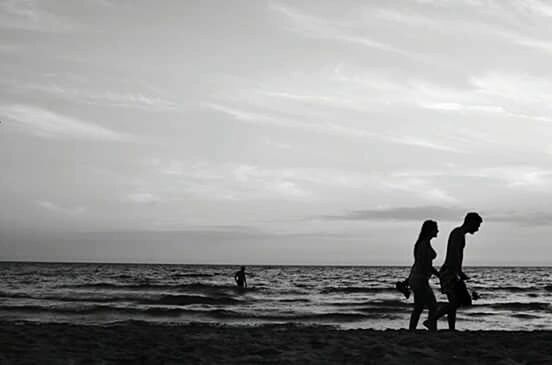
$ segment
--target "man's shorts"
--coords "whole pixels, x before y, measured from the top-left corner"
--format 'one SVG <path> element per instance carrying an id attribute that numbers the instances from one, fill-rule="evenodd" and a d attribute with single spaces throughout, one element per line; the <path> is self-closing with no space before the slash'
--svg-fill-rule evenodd
<path id="1" fill-rule="evenodd" d="M 441 292 L 445 294 L 449 297 L 449 300 L 454 299 L 459 307 L 464 307 L 472 305 L 472 299 L 463 280 L 461 280 L 455 275 L 451 275 L 443 272 L 440 276 Z"/>

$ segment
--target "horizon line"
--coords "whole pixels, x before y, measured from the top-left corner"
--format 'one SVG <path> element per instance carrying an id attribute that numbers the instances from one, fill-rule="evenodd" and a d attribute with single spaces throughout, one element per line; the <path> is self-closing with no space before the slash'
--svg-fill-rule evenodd
<path id="1" fill-rule="evenodd" d="M 413 265 L 387 264 L 378 264 L 374 265 L 366 264 L 270 264 L 266 263 L 262 264 L 240 263 L 241 264 L 231 263 L 178 263 L 156 262 L 131 262 L 109 261 L 60 261 L 38 260 L 0 260 L 0 264 L 72 264 L 99 264 L 122 265 L 163 265 L 186 266 L 256 266 L 263 267 L 270 266 L 293 267 L 388 267 L 407 268 Z M 520 264 L 522 265 L 469 265 L 463 267 L 465 268 L 552 268 L 552 264 L 532 265 Z"/>

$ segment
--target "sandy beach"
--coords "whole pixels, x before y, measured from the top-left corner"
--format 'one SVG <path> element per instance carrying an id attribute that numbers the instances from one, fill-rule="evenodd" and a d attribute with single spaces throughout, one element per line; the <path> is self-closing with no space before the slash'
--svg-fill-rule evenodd
<path id="1" fill-rule="evenodd" d="M 0 323 L 0 363 L 99 364 L 131 363 L 172 364 L 209 364 L 308 363 L 431 364 L 552 364 L 552 333 L 548 331 L 520 332 L 494 331 L 455 332 L 441 331 L 433 334 L 425 331 L 410 333 L 405 330 L 376 331 L 372 330 L 339 330 L 329 327 L 305 327 L 285 325 L 240 328 L 197 324 L 177 326 L 153 325 L 135 322 L 104 326 L 82 326 L 63 324 L 36 324 L 23 323 Z"/>

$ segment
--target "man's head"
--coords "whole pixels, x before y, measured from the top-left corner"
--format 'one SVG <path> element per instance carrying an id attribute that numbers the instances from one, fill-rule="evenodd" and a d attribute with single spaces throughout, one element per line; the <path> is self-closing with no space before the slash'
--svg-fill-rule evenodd
<path id="1" fill-rule="evenodd" d="M 478 231 L 481 224 L 483 220 L 479 214 L 475 212 L 470 212 L 465 215 L 463 226 L 464 226 L 467 233 L 473 234 Z"/>

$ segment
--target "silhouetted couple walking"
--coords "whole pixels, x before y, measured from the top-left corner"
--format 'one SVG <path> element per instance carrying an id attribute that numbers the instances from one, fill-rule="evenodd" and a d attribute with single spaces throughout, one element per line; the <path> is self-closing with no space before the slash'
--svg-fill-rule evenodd
<path id="1" fill-rule="evenodd" d="M 479 214 L 471 212 L 466 215 L 462 225 L 453 229 L 449 236 L 445 262 L 438 272 L 431 263 L 437 255 L 431 244 L 431 239 L 436 238 L 439 231 L 436 221 L 428 220 L 424 222 L 414 248 L 414 263 L 407 281 L 397 283 L 397 288 L 408 297 L 408 285 L 414 293 L 414 308 L 410 318 L 409 329 L 415 331 L 421 314 L 426 307 L 429 311 L 428 319 L 422 323 L 430 330 L 437 330 L 437 320 L 446 314 L 450 331 L 455 329 L 457 309 L 462 306 L 471 305 L 471 297 L 464 283 L 469 277 L 462 271 L 463 253 L 466 242 L 465 238 L 466 234 L 473 234 L 478 231 L 483 220 Z M 433 292 L 429 284 L 429 280 L 432 275 L 436 275 L 440 280 L 441 292 L 447 295 L 448 302 L 438 306 Z"/>

